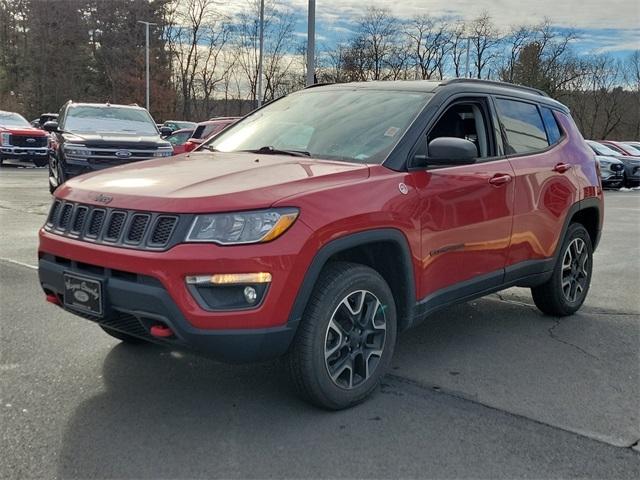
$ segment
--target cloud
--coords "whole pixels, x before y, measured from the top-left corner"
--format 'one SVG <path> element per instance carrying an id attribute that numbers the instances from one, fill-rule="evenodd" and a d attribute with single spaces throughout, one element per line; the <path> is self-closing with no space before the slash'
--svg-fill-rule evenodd
<path id="1" fill-rule="evenodd" d="M 317 32 L 325 33 L 330 37 L 335 37 L 337 33 L 344 36 L 349 35 L 357 19 L 364 14 L 368 6 L 387 8 L 396 16 L 402 19 L 409 19 L 418 15 L 431 15 L 435 17 L 458 18 L 468 21 L 484 11 L 488 11 L 499 28 L 506 30 L 512 25 L 538 23 L 548 17 L 555 26 L 585 30 L 607 31 L 610 38 L 600 37 L 602 44 L 599 48 L 610 51 L 636 49 L 640 47 L 640 2 L 632 0 L 538 0 L 527 2 L 520 0 L 331 0 L 316 0 L 316 12 Z M 277 0 L 277 3 L 290 7 L 300 19 L 301 25 L 306 19 L 308 0 Z M 248 0 L 226 0 L 223 8 L 231 13 L 247 7 Z"/>

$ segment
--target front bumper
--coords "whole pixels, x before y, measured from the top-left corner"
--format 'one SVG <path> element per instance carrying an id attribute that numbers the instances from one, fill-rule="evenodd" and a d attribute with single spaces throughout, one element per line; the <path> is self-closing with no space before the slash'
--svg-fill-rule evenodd
<path id="1" fill-rule="evenodd" d="M 223 361 L 234 362 L 258 361 L 278 357 L 286 352 L 297 328 L 297 319 L 289 319 L 290 313 L 307 268 L 304 242 L 310 230 L 301 222 L 296 222 L 286 235 L 270 243 L 259 245 L 224 247 L 207 244 L 180 244 L 164 252 L 153 252 L 90 244 L 40 230 L 39 275 L 42 287 L 48 295 L 55 295 L 60 304 L 64 304 L 64 272 L 76 273 L 100 280 L 104 286 L 105 316 L 100 318 L 70 310 L 74 313 L 106 326 L 150 341 L 194 350 Z M 186 276 L 213 273 L 232 273 L 270 271 L 273 279 L 262 302 L 255 308 L 237 310 L 213 311 L 204 309 L 190 291 L 185 281 Z M 150 335 L 150 327 L 158 323 L 166 325 L 174 332 L 175 336 L 164 340 Z"/>
<path id="2" fill-rule="evenodd" d="M 27 147 L 5 146 L 0 146 L 0 155 L 4 158 L 11 159 L 30 160 L 38 158 L 45 158 L 48 154 L 48 147 L 43 147 L 31 148 Z"/>

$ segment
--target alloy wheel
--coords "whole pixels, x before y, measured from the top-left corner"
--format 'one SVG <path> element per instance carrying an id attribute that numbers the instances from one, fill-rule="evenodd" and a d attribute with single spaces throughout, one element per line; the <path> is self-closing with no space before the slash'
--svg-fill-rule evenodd
<path id="1" fill-rule="evenodd" d="M 372 292 L 365 290 L 359 290 L 350 293 L 342 300 L 334 311 L 326 330 L 324 347 L 325 365 L 328 373 L 334 384 L 345 389 L 356 388 L 371 377 L 380 362 L 385 346 L 387 324 L 384 307 L 379 300 Z"/>
<path id="2" fill-rule="evenodd" d="M 569 302 L 573 303 L 583 295 L 587 287 L 589 278 L 588 264 L 589 258 L 588 251 L 586 244 L 582 238 L 575 238 L 568 246 L 563 257 L 562 268 L 562 288 L 565 299 Z"/>

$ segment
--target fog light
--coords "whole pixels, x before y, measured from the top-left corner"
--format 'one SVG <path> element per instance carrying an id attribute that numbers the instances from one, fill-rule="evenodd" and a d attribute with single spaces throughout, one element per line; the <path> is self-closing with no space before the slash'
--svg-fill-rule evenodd
<path id="1" fill-rule="evenodd" d="M 253 304 L 256 302 L 257 298 L 257 293 L 255 288 L 250 286 L 248 286 L 244 288 L 244 295 L 245 299 L 249 304 Z"/>

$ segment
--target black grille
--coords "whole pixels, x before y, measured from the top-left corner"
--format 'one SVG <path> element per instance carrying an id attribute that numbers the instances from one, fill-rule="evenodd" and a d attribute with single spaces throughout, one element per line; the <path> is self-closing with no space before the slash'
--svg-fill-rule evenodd
<path id="1" fill-rule="evenodd" d="M 87 233 L 87 235 L 94 237 L 98 236 L 102 228 L 102 226 L 106 212 L 103 210 L 97 209 L 92 212 Z"/>
<path id="2" fill-rule="evenodd" d="M 10 144 L 14 146 L 29 148 L 41 148 L 47 146 L 47 137 L 34 137 L 22 135 L 11 135 Z"/>
<path id="3" fill-rule="evenodd" d="M 149 215 L 143 214 L 134 214 L 132 218 L 131 223 L 126 236 L 126 241 L 130 243 L 140 243 L 144 235 L 149 219 Z"/>
<path id="4" fill-rule="evenodd" d="M 88 208 L 83 206 L 79 206 L 76 210 L 74 219 L 71 231 L 77 233 L 81 232 L 84 226 L 88 210 Z"/>
<path id="5" fill-rule="evenodd" d="M 45 229 L 60 235 L 70 235 L 77 239 L 89 241 L 96 243 L 107 243 L 118 246 L 132 248 L 164 249 L 177 242 L 172 242 L 179 220 L 178 216 L 148 212 L 130 211 L 84 205 L 55 200 L 49 213 Z"/>
<path id="6" fill-rule="evenodd" d="M 117 241 L 120 237 L 124 223 L 126 219 L 126 212 L 116 211 L 111 214 L 108 225 L 107 230 L 104 236 L 105 239 L 111 241 Z"/>
<path id="7" fill-rule="evenodd" d="M 67 230 L 70 222 L 73 211 L 73 204 L 65 204 L 62 209 L 58 223 L 58 228 L 61 230 Z"/>
<path id="8" fill-rule="evenodd" d="M 174 217 L 162 216 L 157 219 L 151 238 L 150 243 L 156 245 L 162 245 L 166 244 L 172 233 L 178 218 Z"/>

